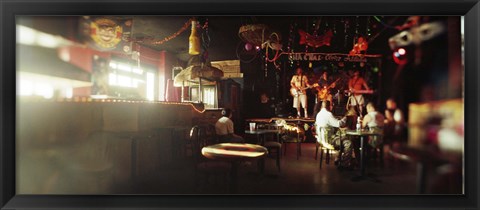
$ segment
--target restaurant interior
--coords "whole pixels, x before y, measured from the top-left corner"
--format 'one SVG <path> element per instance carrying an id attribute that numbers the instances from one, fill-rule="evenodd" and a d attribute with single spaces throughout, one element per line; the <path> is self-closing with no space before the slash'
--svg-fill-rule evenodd
<path id="1" fill-rule="evenodd" d="M 463 16 L 17 16 L 16 21 L 16 194 L 315 194 L 464 194 L 464 87 Z"/>

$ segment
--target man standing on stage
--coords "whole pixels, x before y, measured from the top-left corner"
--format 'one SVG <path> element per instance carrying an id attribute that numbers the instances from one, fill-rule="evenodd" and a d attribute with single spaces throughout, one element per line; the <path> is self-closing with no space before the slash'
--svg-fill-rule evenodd
<path id="1" fill-rule="evenodd" d="M 362 86 L 366 90 L 370 90 L 365 80 L 360 75 L 359 71 L 355 69 L 353 76 L 349 81 L 348 83 L 350 94 L 351 94 L 348 100 L 349 100 L 349 105 L 352 106 L 356 106 L 358 107 L 359 115 L 363 115 L 363 108 L 365 101 L 363 95 L 359 93 L 355 93 L 358 91 L 362 91 Z"/>
<path id="2" fill-rule="evenodd" d="M 304 111 L 304 117 L 308 119 L 307 104 L 307 97 L 305 89 L 306 90 L 309 86 L 307 77 L 303 74 L 303 71 L 301 67 L 296 68 L 296 75 L 293 76 L 290 83 L 291 85 L 292 91 L 291 91 L 294 98 L 293 103 L 293 107 L 297 109 L 297 116 L 301 118 L 301 109 L 300 105 L 303 107 Z"/>

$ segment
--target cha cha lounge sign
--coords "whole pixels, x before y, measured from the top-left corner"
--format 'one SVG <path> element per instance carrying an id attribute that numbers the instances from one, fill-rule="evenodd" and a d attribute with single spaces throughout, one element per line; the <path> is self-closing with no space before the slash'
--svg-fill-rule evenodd
<path id="1" fill-rule="evenodd" d="M 297 61 L 323 61 L 344 62 L 366 62 L 370 59 L 376 59 L 381 58 L 381 55 L 354 55 L 335 53 L 284 53 L 288 55 L 290 60 Z"/>

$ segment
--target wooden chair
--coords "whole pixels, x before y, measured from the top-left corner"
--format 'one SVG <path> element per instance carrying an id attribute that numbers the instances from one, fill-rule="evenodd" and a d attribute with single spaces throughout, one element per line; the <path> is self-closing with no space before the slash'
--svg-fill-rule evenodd
<path id="1" fill-rule="evenodd" d="M 204 157 L 201 153 L 202 148 L 208 145 L 207 142 L 205 127 L 196 125 L 190 130 L 190 139 L 192 147 L 192 156 L 194 160 L 194 169 L 195 183 L 196 189 L 200 188 L 202 183 L 210 184 L 210 178 L 216 178 L 220 177 L 226 181 L 231 170 L 231 163 L 215 160 L 211 160 Z M 206 178 L 202 179 L 202 176 Z"/>
<path id="2" fill-rule="evenodd" d="M 321 170 L 322 166 L 322 165 L 324 157 L 325 155 L 325 164 L 329 164 L 331 159 L 332 151 L 336 150 L 337 149 L 325 147 L 321 142 L 323 141 L 329 143 L 331 142 L 331 129 L 324 128 L 320 128 L 321 133 L 316 135 L 317 140 L 316 145 L 315 160 L 317 160 L 318 152 L 320 149 L 320 157 L 319 166 Z M 343 152 L 343 147 L 342 149 L 343 144 L 341 142 L 339 152 Z M 342 136 L 339 137 L 342 138 Z M 340 157 L 341 159 L 341 154 Z"/>
<path id="3" fill-rule="evenodd" d="M 281 140 L 282 145 L 283 143 L 284 151 L 283 150 L 284 157 L 287 153 L 287 147 L 286 143 L 295 143 L 297 147 L 297 151 L 296 153 L 297 161 L 301 155 L 301 142 L 305 140 L 306 136 L 305 135 L 305 131 L 299 126 L 297 126 L 298 132 L 296 131 L 290 131 L 286 130 L 284 135 L 282 135 Z"/>
<path id="4" fill-rule="evenodd" d="M 379 159 L 380 165 L 383 169 L 384 165 L 384 157 L 385 159 L 384 152 L 384 148 L 387 142 L 384 141 L 386 140 L 384 135 L 385 133 L 384 128 L 371 128 L 374 129 L 376 133 L 377 132 L 381 134 L 377 136 L 374 136 L 374 137 L 379 139 L 377 140 L 381 142 L 374 148 L 372 148 L 371 152 L 372 153 L 375 160 Z"/>
<path id="5" fill-rule="evenodd" d="M 282 145 L 280 137 L 280 134 L 277 134 L 275 140 L 271 141 L 267 141 L 269 140 L 265 139 L 263 145 L 266 149 L 267 148 L 269 156 L 270 156 L 273 154 L 275 155 L 276 163 L 277 168 L 279 172 L 281 171 L 280 162 Z M 266 125 L 262 127 L 259 128 L 262 129 L 274 129 L 274 130 L 278 129 L 277 127 L 269 126 L 270 125 Z M 266 135 L 265 138 L 267 138 Z"/>

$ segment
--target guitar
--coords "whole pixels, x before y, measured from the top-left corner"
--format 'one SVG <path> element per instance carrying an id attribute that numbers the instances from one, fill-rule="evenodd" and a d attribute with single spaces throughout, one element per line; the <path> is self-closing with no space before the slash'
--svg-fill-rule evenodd
<path id="1" fill-rule="evenodd" d="M 294 97 L 296 97 L 301 94 L 304 93 L 305 90 L 311 88 L 320 86 L 318 84 L 314 84 L 314 85 L 298 89 L 293 87 L 290 90 L 291 95 Z"/>
<path id="2" fill-rule="evenodd" d="M 317 88 L 318 93 L 317 98 L 320 100 L 325 100 L 326 98 L 329 94 L 328 95 L 328 90 L 334 86 L 336 82 L 337 82 L 342 78 L 339 78 L 333 82 L 328 86 L 327 87 L 323 87 Z"/>

